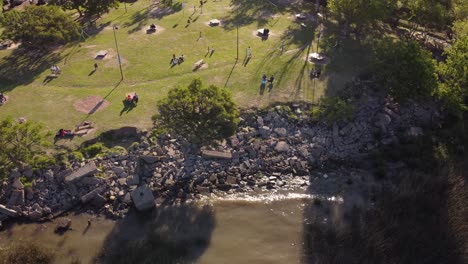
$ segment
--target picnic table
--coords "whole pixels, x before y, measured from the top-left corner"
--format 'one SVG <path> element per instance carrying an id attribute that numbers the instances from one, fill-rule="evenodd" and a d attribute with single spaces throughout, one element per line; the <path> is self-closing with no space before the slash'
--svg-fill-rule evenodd
<path id="1" fill-rule="evenodd" d="M 214 26 L 215 26 L 219 25 L 221 21 L 217 19 L 212 19 L 209 21 L 209 25 Z"/>
<path id="2" fill-rule="evenodd" d="M 98 59 L 102 59 L 107 55 L 108 51 L 106 50 L 100 50 L 97 54 L 95 58 Z"/>
<path id="3" fill-rule="evenodd" d="M 322 60 L 325 58 L 324 56 L 318 53 L 314 53 L 316 52 L 309 54 L 309 59 Z"/>

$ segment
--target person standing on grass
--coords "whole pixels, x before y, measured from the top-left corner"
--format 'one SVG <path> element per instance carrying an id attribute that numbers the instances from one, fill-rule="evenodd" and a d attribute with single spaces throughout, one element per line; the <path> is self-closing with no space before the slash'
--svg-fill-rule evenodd
<path id="1" fill-rule="evenodd" d="M 250 58 L 252 57 L 252 51 L 250 47 L 250 45 L 247 49 L 247 57 Z"/>

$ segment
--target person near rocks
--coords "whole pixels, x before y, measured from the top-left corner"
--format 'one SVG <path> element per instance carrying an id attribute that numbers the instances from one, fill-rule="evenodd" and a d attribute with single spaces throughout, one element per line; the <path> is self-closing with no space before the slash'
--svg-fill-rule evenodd
<path id="1" fill-rule="evenodd" d="M 94 70 L 96 71 L 98 67 L 98 64 L 96 63 L 94 63 Z"/>
<path id="2" fill-rule="evenodd" d="M 90 217 L 87 221 L 87 226 L 90 227 L 92 223 L 92 219 Z"/>

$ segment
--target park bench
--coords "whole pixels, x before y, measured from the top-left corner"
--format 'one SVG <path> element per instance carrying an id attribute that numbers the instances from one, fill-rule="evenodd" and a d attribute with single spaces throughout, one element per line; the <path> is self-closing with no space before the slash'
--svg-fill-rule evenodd
<path id="1" fill-rule="evenodd" d="M 107 50 L 102 50 L 98 52 L 95 58 L 96 59 L 100 60 L 104 59 L 104 58 L 107 54 L 108 53 Z"/>

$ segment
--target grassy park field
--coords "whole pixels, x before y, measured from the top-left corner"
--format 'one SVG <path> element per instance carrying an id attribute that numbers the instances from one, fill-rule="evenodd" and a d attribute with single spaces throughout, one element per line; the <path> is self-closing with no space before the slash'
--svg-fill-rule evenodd
<path id="1" fill-rule="evenodd" d="M 307 54 L 317 51 L 317 22 L 311 17 L 303 21 L 296 21 L 295 14 L 301 12 L 302 6 L 290 1 L 260 1 L 250 0 L 216 1 L 208 0 L 201 10 L 198 0 L 174 1 L 172 7 L 162 7 L 150 1 L 143 0 L 123 5 L 100 18 L 94 25 L 88 24 L 83 28 L 82 37 L 79 41 L 55 48 L 52 52 L 35 56 L 27 55 L 17 49 L 0 50 L 0 88 L 9 98 L 9 102 L 0 107 L 0 115 L 43 122 L 48 130 L 55 131 L 61 128 L 72 128 L 86 119 L 96 123 L 96 135 L 104 131 L 124 126 L 151 128 L 151 117 L 156 111 L 157 100 L 165 96 L 168 90 L 177 86 L 186 86 L 192 79 L 199 78 L 206 84 L 212 84 L 230 90 L 240 108 L 259 107 L 280 101 L 308 101 L 315 102 L 321 97 L 343 87 L 359 69 L 364 60 L 358 50 L 354 50 L 352 45 L 346 46 L 351 50 L 329 55 L 331 59 L 319 79 L 311 79 L 309 73 L 316 66 L 306 60 Z M 96 100 L 95 111 L 87 113 L 77 111 L 74 105 L 80 100 L 84 100 L 90 96 L 98 96 L 106 100 L 106 104 Z M 124 106 L 122 101 L 128 92 L 138 92 L 140 100 L 137 107 L 123 111 Z M 276 76 L 273 89 L 260 92 L 260 81 L 263 73 Z M 169 64 L 172 54 L 185 56 L 185 62 L 173 67 Z M 255 34 L 259 28 L 270 28 L 270 37 L 264 41 Z M 56 78 L 48 79 L 51 65 L 58 65 L 62 73 Z M 117 27 L 115 33 L 122 64 L 123 80 L 121 80 L 113 26 Z M 220 26 L 212 27 L 207 24 L 210 19 L 218 19 L 222 21 Z M 250 46 L 252 50 L 252 58 L 245 65 L 246 49 Z M 201 68 L 193 72 L 195 62 L 203 59 L 206 64 Z M 146 30 L 153 23 L 157 25 L 157 33 L 147 34 Z M 103 60 L 95 60 L 96 55 L 104 49 L 107 53 Z M 83 141 L 75 136 L 75 144 Z M 94 71 L 94 63 L 99 67 Z M 215 52 L 208 52 L 208 47 Z"/>

